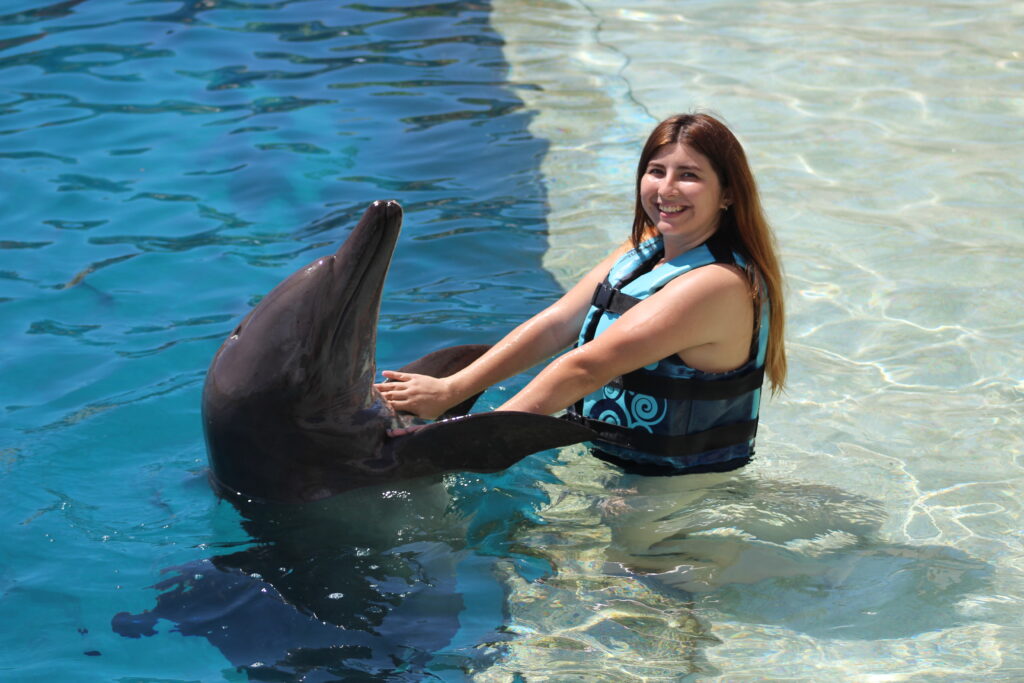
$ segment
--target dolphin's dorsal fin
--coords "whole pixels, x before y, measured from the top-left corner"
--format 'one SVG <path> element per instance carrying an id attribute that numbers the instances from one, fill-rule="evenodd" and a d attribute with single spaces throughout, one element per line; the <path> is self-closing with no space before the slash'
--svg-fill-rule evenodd
<path id="1" fill-rule="evenodd" d="M 510 411 L 497 411 L 452 418 L 417 427 L 409 433 L 390 439 L 387 448 L 396 460 L 405 462 L 428 461 L 440 471 L 470 471 L 480 473 L 496 472 L 504 469 L 533 453 L 597 438 L 597 434 L 585 426 L 550 416 Z"/>
<path id="2" fill-rule="evenodd" d="M 472 363 L 491 347 L 487 345 L 460 345 L 444 348 L 429 354 L 400 368 L 400 372 L 419 374 L 440 378 L 448 376 L 457 372 Z M 442 415 L 441 419 L 464 415 L 469 412 L 482 391 L 451 408 Z"/>

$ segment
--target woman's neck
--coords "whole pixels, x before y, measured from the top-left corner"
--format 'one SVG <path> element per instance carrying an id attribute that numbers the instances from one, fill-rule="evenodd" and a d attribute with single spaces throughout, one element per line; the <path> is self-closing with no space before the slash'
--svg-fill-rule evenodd
<path id="1" fill-rule="evenodd" d="M 715 232 L 714 228 L 712 230 L 696 235 L 662 235 L 663 251 L 663 257 L 661 262 L 667 262 L 706 242 Z"/>

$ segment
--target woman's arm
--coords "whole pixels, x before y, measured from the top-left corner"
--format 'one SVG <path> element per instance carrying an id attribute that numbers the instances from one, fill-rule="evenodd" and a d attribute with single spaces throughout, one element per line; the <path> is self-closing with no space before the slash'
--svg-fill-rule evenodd
<path id="1" fill-rule="evenodd" d="M 753 327 L 753 306 L 746 278 L 738 268 L 720 265 L 711 265 L 677 277 L 661 290 L 630 309 L 592 341 L 560 357 L 549 365 L 522 390 L 498 409 L 550 414 L 567 407 L 616 377 L 678 353 L 688 364 L 710 372 L 722 372 L 740 367 L 748 359 Z"/>
<path id="2" fill-rule="evenodd" d="M 614 263 L 631 246 L 626 242 L 596 266 L 556 302 L 517 327 L 469 366 L 446 378 L 434 378 L 425 375 L 388 371 L 382 373 L 389 381 L 375 386 L 394 408 L 432 420 L 450 407 L 498 382 L 521 372 L 554 355 L 574 342 L 578 335 L 596 287 L 604 278 Z"/>

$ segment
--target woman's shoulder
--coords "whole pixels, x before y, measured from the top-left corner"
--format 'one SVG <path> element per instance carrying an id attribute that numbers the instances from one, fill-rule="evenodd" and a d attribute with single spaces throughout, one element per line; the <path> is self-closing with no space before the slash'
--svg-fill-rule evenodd
<path id="1" fill-rule="evenodd" d="M 752 301 L 750 285 L 747 275 L 743 268 L 736 264 L 714 262 L 687 271 L 668 281 L 661 290 L 669 297 L 699 298 L 709 305 L 716 306 L 730 304 L 730 306 L 749 305 Z"/>

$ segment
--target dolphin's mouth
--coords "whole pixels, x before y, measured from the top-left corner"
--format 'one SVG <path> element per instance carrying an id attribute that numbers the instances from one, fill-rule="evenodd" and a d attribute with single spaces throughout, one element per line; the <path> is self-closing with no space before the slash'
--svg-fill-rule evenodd
<path id="1" fill-rule="evenodd" d="M 329 309 L 335 311 L 332 329 L 327 339 L 327 351 L 332 374 L 337 378 L 339 393 L 351 395 L 370 390 L 375 374 L 376 331 L 383 288 L 401 227 L 402 209 L 396 201 L 376 201 L 368 208 L 359 222 L 336 253 L 328 257 L 333 285 L 325 295 L 331 299 L 322 303 Z"/>
<path id="2" fill-rule="evenodd" d="M 401 211 L 396 202 L 386 202 L 376 201 L 368 208 L 361 220 L 334 254 L 327 257 L 332 263 L 332 267 L 340 291 L 335 293 L 350 301 L 360 301 L 366 289 L 381 291 L 390 265 L 400 226 Z"/>

